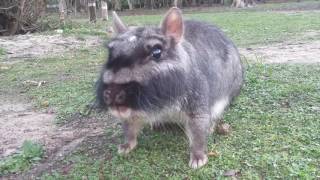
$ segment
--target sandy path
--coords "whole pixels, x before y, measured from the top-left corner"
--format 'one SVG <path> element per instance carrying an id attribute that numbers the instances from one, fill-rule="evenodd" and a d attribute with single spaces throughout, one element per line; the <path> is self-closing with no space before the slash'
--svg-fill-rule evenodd
<path id="1" fill-rule="evenodd" d="M 240 53 L 248 59 L 250 60 L 259 61 L 263 63 L 286 63 L 303 64 L 320 63 L 320 41 L 318 40 L 316 41 L 287 43 L 287 42 L 256 47 L 244 49 L 240 49 Z"/>

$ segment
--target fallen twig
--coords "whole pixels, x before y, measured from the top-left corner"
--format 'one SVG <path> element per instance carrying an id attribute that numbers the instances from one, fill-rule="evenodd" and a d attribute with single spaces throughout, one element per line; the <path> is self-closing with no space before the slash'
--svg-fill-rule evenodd
<path id="1" fill-rule="evenodd" d="M 14 6 L 10 6 L 6 8 L 4 8 L 0 7 L 0 10 L 7 10 L 11 9 L 15 7 L 17 7 L 17 5 L 12 5 Z"/>

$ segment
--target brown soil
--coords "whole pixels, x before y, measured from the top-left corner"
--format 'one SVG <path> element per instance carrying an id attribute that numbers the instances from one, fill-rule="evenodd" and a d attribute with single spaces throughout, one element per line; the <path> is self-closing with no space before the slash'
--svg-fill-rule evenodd
<path id="1" fill-rule="evenodd" d="M 23 104 L 19 103 L 15 104 L 8 102 L 8 103 L 0 106 L 1 119 L 0 120 L 0 134 L 3 136 L 0 140 L 1 147 L 0 150 L 0 158 L 7 156 L 17 151 L 22 144 L 26 140 L 30 140 L 35 141 L 44 145 L 47 152 L 53 152 L 57 150 L 56 148 L 60 148 L 62 144 L 67 144 L 73 141 L 77 140 L 82 139 L 87 136 L 92 135 L 101 134 L 104 130 L 102 126 L 103 122 L 96 122 L 92 119 L 87 121 L 79 127 L 79 125 L 77 125 L 78 121 L 74 121 L 72 125 L 57 126 L 55 123 L 54 114 L 45 113 L 33 111 L 28 104 Z M 88 121 L 91 124 L 87 124 Z"/>
<path id="2" fill-rule="evenodd" d="M 44 146 L 45 152 L 44 159 L 33 167 L 30 171 L 19 175 L 10 175 L 1 178 L 8 179 L 32 179 L 52 169 L 56 169 L 54 165 L 59 162 L 70 153 L 75 151 L 80 146 L 84 144 L 86 146 L 99 142 L 100 148 L 103 148 L 103 143 L 106 143 L 104 136 L 105 128 L 112 125 L 116 125 L 115 120 L 111 118 L 108 114 L 102 114 L 102 116 L 93 118 L 89 117 L 82 117 L 76 114 L 65 125 L 57 125 L 55 119 L 55 115 L 51 113 L 37 111 L 21 97 L 18 96 L 14 97 L 4 97 L 0 96 L 1 105 L 0 106 L 0 132 L 1 136 L 0 141 L 0 160 L 8 156 L 17 152 L 20 148 L 25 140 L 30 140 L 41 144 Z M 99 148 L 96 144 L 94 150 L 96 152 Z M 102 142 L 97 139 L 103 140 Z"/>
<path id="3" fill-rule="evenodd" d="M 52 56 L 63 55 L 64 52 L 74 51 L 82 47 L 92 47 L 97 46 L 101 44 L 101 40 L 97 37 L 88 37 L 84 38 L 68 37 L 62 36 L 61 34 L 51 35 L 40 35 L 29 34 L 25 35 L 22 35 L 2 37 L 0 35 L 0 47 L 6 50 L 6 54 L 4 57 L 4 62 L 11 64 L 28 59 L 32 59 L 45 57 Z"/>
<path id="4" fill-rule="evenodd" d="M 312 41 L 284 42 L 275 44 L 271 44 L 262 46 L 255 46 L 244 49 L 245 48 L 240 48 L 240 54 L 246 59 L 250 61 L 254 61 L 264 63 L 284 63 L 301 64 L 305 64 L 320 63 L 320 40 L 314 40 Z M 306 37 L 320 37 L 320 32 L 309 32 L 304 35 Z"/>
<path id="5" fill-rule="evenodd" d="M 52 126 L 53 124 L 54 116 L 53 114 L 37 113 L 32 110 L 30 105 L 21 103 L 4 102 L 0 107 L 0 112 L 1 116 L 0 121 L 0 134 L 3 136 L 0 140 L 1 147 L 0 148 L 0 158 L 7 156 L 17 151 L 24 141 L 31 139 L 35 141 L 39 141 L 44 144 L 50 144 L 51 136 L 54 131 Z"/>

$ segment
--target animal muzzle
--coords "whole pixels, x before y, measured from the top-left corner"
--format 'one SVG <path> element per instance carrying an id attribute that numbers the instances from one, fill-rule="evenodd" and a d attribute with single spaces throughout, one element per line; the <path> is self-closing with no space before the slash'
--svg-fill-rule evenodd
<path id="1" fill-rule="evenodd" d="M 109 106 L 116 106 L 125 104 L 127 98 L 127 94 L 126 94 L 125 90 L 121 89 L 119 85 L 111 85 L 111 86 L 104 90 L 103 95 L 105 103 Z"/>

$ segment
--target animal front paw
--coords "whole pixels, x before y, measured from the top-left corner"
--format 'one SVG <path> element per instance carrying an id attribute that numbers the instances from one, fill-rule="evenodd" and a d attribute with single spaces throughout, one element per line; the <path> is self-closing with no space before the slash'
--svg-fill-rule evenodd
<path id="1" fill-rule="evenodd" d="M 191 153 L 190 162 L 189 160 L 189 165 L 191 168 L 196 169 L 201 167 L 205 165 L 206 163 L 207 165 L 208 159 L 208 158 L 206 154 L 202 152 L 203 153 Z"/>
<path id="2" fill-rule="evenodd" d="M 135 147 L 136 147 L 137 143 L 124 143 L 126 144 L 122 144 L 118 146 L 118 153 L 121 155 L 125 155 L 132 151 Z"/>

